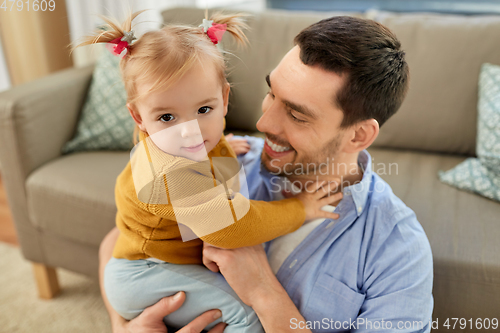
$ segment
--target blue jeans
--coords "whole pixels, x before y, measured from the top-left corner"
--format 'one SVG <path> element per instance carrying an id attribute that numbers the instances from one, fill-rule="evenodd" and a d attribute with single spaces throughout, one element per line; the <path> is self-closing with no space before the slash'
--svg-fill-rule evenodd
<path id="1" fill-rule="evenodd" d="M 148 260 L 132 260 L 111 258 L 105 269 L 104 286 L 107 297 L 113 308 L 124 318 L 130 320 L 136 317 L 146 308 L 154 304 L 164 297 L 173 295 L 179 291 L 184 291 L 186 295 L 186 300 L 178 310 L 165 317 L 164 321 L 167 325 L 180 328 L 186 325 L 202 313 L 211 309 L 220 309 L 223 317 L 206 327 L 207 331 L 221 321 L 228 324 L 224 332 L 237 332 L 260 333 L 264 332 L 257 316 L 252 308 L 243 303 L 229 285 L 221 274 L 212 272 L 203 266 L 199 265 L 182 265 L 167 263 L 159 263 Z"/>

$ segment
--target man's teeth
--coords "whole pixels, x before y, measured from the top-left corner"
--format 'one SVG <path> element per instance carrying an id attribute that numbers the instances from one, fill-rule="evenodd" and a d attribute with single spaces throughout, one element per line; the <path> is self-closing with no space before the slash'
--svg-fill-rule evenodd
<path id="1" fill-rule="evenodd" d="M 276 144 L 272 142 L 267 138 L 266 137 L 266 142 L 271 149 L 276 152 L 282 152 L 287 151 L 291 149 L 291 147 L 284 147 Z"/>

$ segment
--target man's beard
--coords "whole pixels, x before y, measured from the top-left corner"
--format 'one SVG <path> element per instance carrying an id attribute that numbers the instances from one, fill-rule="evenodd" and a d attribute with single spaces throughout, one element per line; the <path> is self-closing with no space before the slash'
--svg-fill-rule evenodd
<path id="1" fill-rule="evenodd" d="M 336 136 L 317 151 L 309 154 L 305 154 L 299 158 L 296 153 L 294 158 L 291 162 L 287 162 L 284 166 L 274 165 L 273 160 L 262 150 L 261 163 L 264 168 L 272 174 L 278 176 L 292 176 L 296 178 L 309 178 L 323 172 L 326 167 L 329 170 L 332 166 L 327 164 L 332 164 L 338 152 L 342 139 L 342 133 L 338 133 Z M 274 136 L 268 135 L 273 142 Z"/>

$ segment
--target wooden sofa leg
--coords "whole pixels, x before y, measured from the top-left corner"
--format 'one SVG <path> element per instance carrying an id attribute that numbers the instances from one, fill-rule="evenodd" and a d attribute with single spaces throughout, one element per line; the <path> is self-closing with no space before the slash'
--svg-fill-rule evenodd
<path id="1" fill-rule="evenodd" d="M 45 299 L 52 299 L 60 290 L 57 274 L 55 269 L 46 265 L 37 263 L 33 263 L 34 274 L 40 298 Z"/>

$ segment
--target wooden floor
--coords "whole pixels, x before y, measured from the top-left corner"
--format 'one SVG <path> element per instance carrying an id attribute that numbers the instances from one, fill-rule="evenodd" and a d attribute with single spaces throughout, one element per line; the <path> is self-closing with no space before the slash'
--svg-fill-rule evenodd
<path id="1" fill-rule="evenodd" d="M 6 196 L 2 182 L 1 177 L 0 178 L 0 242 L 8 243 L 14 245 L 18 246 L 18 241 L 10 210 L 8 205 Z"/>

